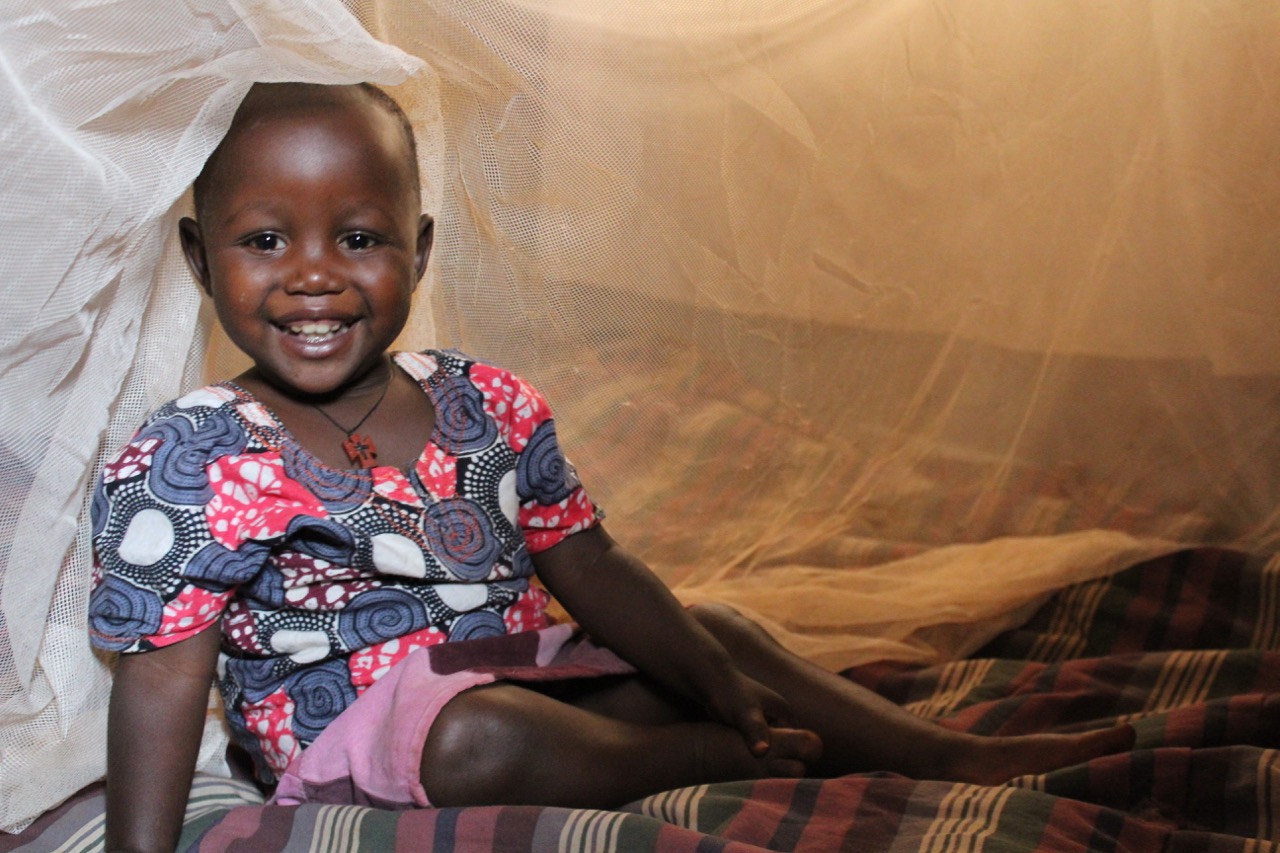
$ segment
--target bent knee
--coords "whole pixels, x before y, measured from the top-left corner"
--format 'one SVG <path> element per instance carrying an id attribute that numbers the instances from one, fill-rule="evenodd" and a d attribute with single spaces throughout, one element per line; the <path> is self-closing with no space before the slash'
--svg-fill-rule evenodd
<path id="1" fill-rule="evenodd" d="M 772 642 L 770 635 L 755 622 L 742 614 L 731 606 L 717 602 L 692 605 L 689 609 L 690 615 L 722 642 L 729 642 L 734 640 L 767 641 Z"/>
<path id="2" fill-rule="evenodd" d="M 495 804 L 502 801 L 510 775 L 516 771 L 524 757 L 520 753 L 524 739 L 517 733 L 519 706 L 510 693 L 519 688 L 498 684 L 473 688 L 457 695 L 446 704 L 432 724 L 423 749 L 420 769 L 421 781 L 432 806 L 458 806 Z"/>
<path id="3" fill-rule="evenodd" d="M 731 624 L 738 621 L 748 621 L 741 613 L 731 606 L 718 602 L 692 604 L 688 609 L 689 614 L 700 623 L 709 628 L 714 625 Z"/>

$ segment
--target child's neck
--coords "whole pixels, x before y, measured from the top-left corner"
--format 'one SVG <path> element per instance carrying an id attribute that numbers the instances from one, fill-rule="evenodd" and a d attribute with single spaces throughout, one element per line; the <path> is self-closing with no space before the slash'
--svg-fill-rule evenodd
<path id="1" fill-rule="evenodd" d="M 346 445 L 367 441 L 376 453 L 375 465 L 407 469 L 419 458 L 434 425 L 434 410 L 427 396 L 410 376 L 394 365 L 388 356 L 375 368 L 331 394 L 310 395 L 279 387 L 254 367 L 233 380 L 261 401 L 303 449 L 330 467 L 340 469 L 367 467 L 370 460 L 353 458 Z"/>
<path id="2" fill-rule="evenodd" d="M 359 402 L 381 393 L 396 371 L 390 354 L 386 354 L 366 371 L 351 378 L 335 389 L 319 393 L 313 393 L 294 387 L 285 380 L 268 374 L 255 365 L 233 380 L 271 406 L 297 404 L 309 406 L 343 406 L 345 401 Z"/>

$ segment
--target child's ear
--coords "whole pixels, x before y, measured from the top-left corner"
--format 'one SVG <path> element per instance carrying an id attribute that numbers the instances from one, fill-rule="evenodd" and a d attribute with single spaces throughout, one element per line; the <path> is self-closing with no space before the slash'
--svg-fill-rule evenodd
<path id="1" fill-rule="evenodd" d="M 424 213 L 419 218 L 415 258 L 415 283 L 421 279 L 424 273 L 433 243 L 434 231 L 434 219 L 429 215 Z"/>
<path id="2" fill-rule="evenodd" d="M 199 225 L 195 220 L 189 217 L 182 217 L 178 225 L 181 244 L 186 261 L 195 279 L 206 294 L 211 294 L 211 285 L 203 240 Z"/>

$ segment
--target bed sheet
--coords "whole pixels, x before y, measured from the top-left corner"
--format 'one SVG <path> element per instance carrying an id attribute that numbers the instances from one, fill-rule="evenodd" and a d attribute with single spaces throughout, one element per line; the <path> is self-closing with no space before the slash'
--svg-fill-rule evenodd
<path id="1" fill-rule="evenodd" d="M 873 772 L 826 780 L 759 780 L 701 786 L 662 793 L 615 811 L 500 807 L 389 812 L 357 807 L 262 807 L 248 783 L 204 777 L 197 780 L 183 837 L 183 849 L 205 853 L 233 851 L 841 851 L 1274 851 L 1280 811 L 1280 560 L 1223 550 L 1183 550 L 1059 592 L 1022 626 L 1002 634 L 970 658 L 931 668 L 884 662 L 848 670 L 845 675 L 944 725 L 985 734 L 1077 730 L 1128 721 L 1139 733 L 1135 751 L 996 786 L 962 785 Z M 101 843 L 102 791 L 89 788 L 18 836 L 0 837 L 0 851 L 94 851 Z"/>

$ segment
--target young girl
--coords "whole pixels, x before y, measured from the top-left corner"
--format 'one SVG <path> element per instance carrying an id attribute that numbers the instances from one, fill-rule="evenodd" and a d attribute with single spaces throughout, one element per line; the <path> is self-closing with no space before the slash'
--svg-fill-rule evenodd
<path id="1" fill-rule="evenodd" d="M 106 468 L 93 498 L 93 530 L 99 573 L 89 611 L 94 643 L 119 652 L 109 722 L 108 849 L 171 850 L 179 832 L 212 680 L 217 679 L 235 737 L 281 802 L 338 801 L 389 807 L 515 803 L 610 807 L 668 788 L 733 778 L 888 770 L 914 776 L 991 783 L 1084 760 L 1131 745 L 1127 727 L 1086 734 L 981 739 L 924 722 L 851 682 L 799 660 L 728 608 L 684 609 L 652 573 L 615 543 L 558 445 L 554 422 L 543 398 L 516 375 L 453 352 L 387 353 L 404 324 L 431 247 L 433 221 L 420 210 L 412 131 L 399 107 L 374 88 L 282 84 L 255 86 L 196 183 L 196 217 L 179 225 L 187 261 L 229 336 L 255 363 L 238 378 L 200 389 L 160 409 Z M 549 625 L 536 575 L 582 627 Z"/>

